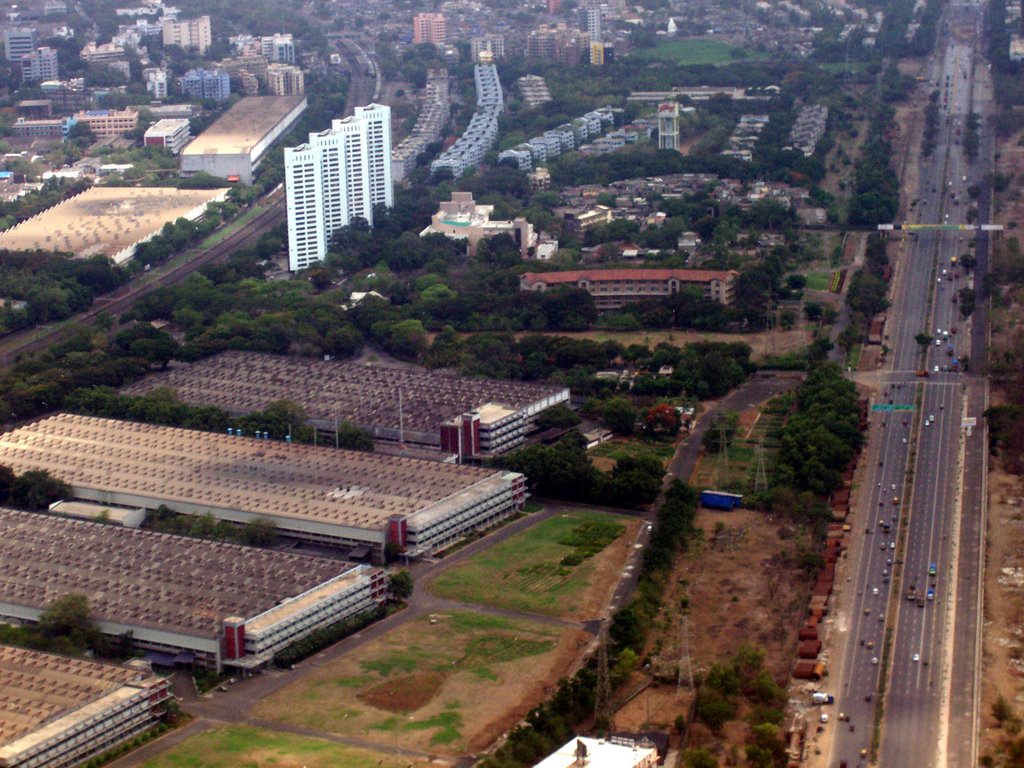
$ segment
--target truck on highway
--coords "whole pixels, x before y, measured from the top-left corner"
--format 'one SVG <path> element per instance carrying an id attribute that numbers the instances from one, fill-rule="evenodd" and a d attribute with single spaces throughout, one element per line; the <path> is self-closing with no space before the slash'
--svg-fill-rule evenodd
<path id="1" fill-rule="evenodd" d="M 814 692 L 811 697 L 812 703 L 820 705 L 829 704 L 834 704 L 834 696 L 821 692 Z"/>
<path id="2" fill-rule="evenodd" d="M 907 593 L 907 599 L 911 601 L 915 600 L 917 596 L 916 591 L 916 587 L 913 585 L 909 585 Z"/>

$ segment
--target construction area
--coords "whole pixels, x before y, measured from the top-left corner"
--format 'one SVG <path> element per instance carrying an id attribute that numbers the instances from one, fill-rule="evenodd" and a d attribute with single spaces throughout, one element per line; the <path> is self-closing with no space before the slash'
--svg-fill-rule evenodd
<path id="1" fill-rule="evenodd" d="M 135 662 L 123 666 L 0 645 L 0 766 L 7 768 L 42 766 L 53 768 L 75 765 L 132 737 L 152 726 L 164 713 L 164 703 L 170 696 L 168 681 L 153 674 L 147 662 Z"/>
<path id="2" fill-rule="evenodd" d="M 167 188 L 93 187 L 0 234 L 0 249 L 15 250 L 39 250 L 67 252 L 79 258 L 101 255 L 107 256 L 119 264 L 130 260 L 139 244 L 158 234 L 165 224 L 184 218 L 191 220 L 201 218 L 208 204 L 225 199 L 228 189 L 200 190 L 183 190 Z"/>
<path id="3" fill-rule="evenodd" d="M 82 416 L 59 414 L 0 435 L 0 463 L 19 473 L 44 469 L 71 486 L 74 499 L 152 510 L 164 505 L 181 514 L 206 515 L 241 525 L 259 519 L 274 523 L 280 533 L 300 539 L 362 549 L 366 555 L 380 562 L 388 544 L 413 557 L 445 548 L 467 533 L 489 525 L 521 509 L 525 501 L 525 478 L 517 473 L 452 464 Z"/>
<path id="4" fill-rule="evenodd" d="M 277 400 L 287 399 L 302 405 L 312 426 L 332 433 L 339 421 L 347 421 L 371 433 L 376 440 L 420 445 L 467 457 L 503 453 L 522 444 L 537 415 L 549 407 L 569 401 L 569 389 L 521 382 L 472 379 L 422 368 L 378 366 L 244 352 L 228 351 L 192 364 L 175 365 L 167 372 L 155 374 L 122 390 L 124 394 L 142 395 L 158 387 L 170 387 L 184 404 L 216 406 L 235 415 L 262 410 Z"/>
<path id="5" fill-rule="evenodd" d="M 270 661 L 274 653 L 320 627 L 373 608 L 385 600 L 386 582 L 383 572 L 365 565 L 354 566 L 335 560 L 152 532 L 0 508 L 0 560 L 7 564 L 0 586 L 0 618 L 10 622 L 34 621 L 58 599 L 72 592 L 84 594 L 99 628 L 108 635 L 121 636 L 129 632 L 134 646 L 150 652 L 151 660 L 164 666 L 195 665 L 219 670 L 226 665 L 241 669 L 255 669 Z"/>

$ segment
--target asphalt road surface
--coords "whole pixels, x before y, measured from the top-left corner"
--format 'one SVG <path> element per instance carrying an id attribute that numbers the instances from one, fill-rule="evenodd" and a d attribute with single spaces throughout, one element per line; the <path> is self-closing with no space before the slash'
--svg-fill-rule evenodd
<path id="1" fill-rule="evenodd" d="M 829 765 L 866 766 L 860 751 L 869 750 L 876 711 L 884 703 L 878 765 L 906 768 L 974 765 L 979 604 L 978 579 L 981 548 L 984 441 L 981 430 L 964 439 L 963 416 L 980 417 L 985 401 L 983 381 L 950 370 L 952 360 L 966 355 L 981 359 L 984 316 L 975 319 L 969 335 L 955 299 L 959 290 L 970 287 L 970 276 L 952 260 L 969 251 L 970 232 L 924 231 L 909 235 L 900 245 L 886 343 L 892 351 L 875 406 L 907 409 L 873 412 L 871 436 L 863 457 L 867 464 L 855 535 L 863 538 L 855 547 L 848 588 L 852 593 L 838 619 L 843 660 L 831 678 L 838 707 L 850 720 L 836 724 Z M 971 201 L 967 188 L 982 179 L 991 150 L 986 136 L 977 162 L 969 162 L 960 144 L 969 111 L 987 110 L 987 85 L 974 86 L 976 70 L 986 67 L 976 51 L 983 11 L 974 3 L 951 5 L 941 21 L 940 49 L 926 72 L 927 89 L 940 91 L 940 133 L 937 150 L 922 162 L 919 190 L 904 190 L 912 202 L 908 219 L 913 223 L 964 224 Z M 922 332 L 932 337 L 927 346 L 919 345 L 914 337 Z M 968 452 L 968 461 L 961 467 L 961 448 Z M 970 384 L 967 410 L 963 392 Z"/>

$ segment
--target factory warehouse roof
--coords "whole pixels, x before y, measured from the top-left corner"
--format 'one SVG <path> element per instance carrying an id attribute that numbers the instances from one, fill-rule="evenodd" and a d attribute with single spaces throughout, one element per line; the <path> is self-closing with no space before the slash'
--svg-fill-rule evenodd
<path id="1" fill-rule="evenodd" d="M 450 499 L 467 495 L 489 495 L 502 481 L 502 472 L 467 466 L 334 449 L 69 414 L 60 414 L 0 435 L 0 463 L 20 472 L 45 469 L 71 486 L 76 497 L 150 509 L 163 503 L 180 512 L 242 513 L 232 518 L 243 522 L 258 514 L 308 524 L 334 525 L 382 531 L 390 515 L 407 516 L 448 504 Z"/>
<path id="2" fill-rule="evenodd" d="M 0 604 L 39 610 L 72 591 L 85 594 L 95 621 L 164 630 L 197 637 L 217 637 L 226 616 L 254 617 L 331 582 L 333 588 L 343 588 L 351 566 L 339 561 L 225 543 L 0 508 L 0 563 L 4 564 L 0 588 Z"/>
<path id="3" fill-rule="evenodd" d="M 558 401 L 568 400 L 568 391 L 562 387 L 520 382 L 474 379 L 422 368 L 397 368 L 246 352 L 227 351 L 192 364 L 181 364 L 164 373 L 155 374 L 123 390 L 127 394 L 142 394 L 160 386 L 171 387 L 184 403 L 216 406 L 235 414 L 262 410 L 276 400 L 289 399 L 301 404 L 311 420 L 330 425 L 336 418 L 364 427 L 403 428 L 411 432 L 434 432 L 441 422 L 492 403 L 511 409 L 538 412 Z M 400 420 L 400 392 L 402 411 Z"/>

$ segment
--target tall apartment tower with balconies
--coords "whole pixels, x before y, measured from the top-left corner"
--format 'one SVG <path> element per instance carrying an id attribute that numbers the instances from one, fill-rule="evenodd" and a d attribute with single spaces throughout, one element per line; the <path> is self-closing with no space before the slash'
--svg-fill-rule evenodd
<path id="1" fill-rule="evenodd" d="M 391 172 L 391 148 L 390 107 L 372 104 L 365 107 L 357 107 L 352 117 L 333 121 L 330 129 L 310 135 L 308 143 L 284 150 L 286 195 L 289 243 L 289 269 L 294 271 L 311 266 L 325 257 L 331 238 L 337 230 L 350 224 L 358 216 L 373 224 L 373 206 L 380 204 L 389 207 L 394 204 Z"/>
<path id="2" fill-rule="evenodd" d="M 663 103 L 658 106 L 657 114 L 658 128 L 658 148 L 679 151 L 679 103 Z"/>
<path id="3" fill-rule="evenodd" d="M 413 44 L 429 43 L 436 45 L 443 45 L 447 40 L 446 23 L 444 15 L 440 13 L 419 13 L 414 17 Z"/>

